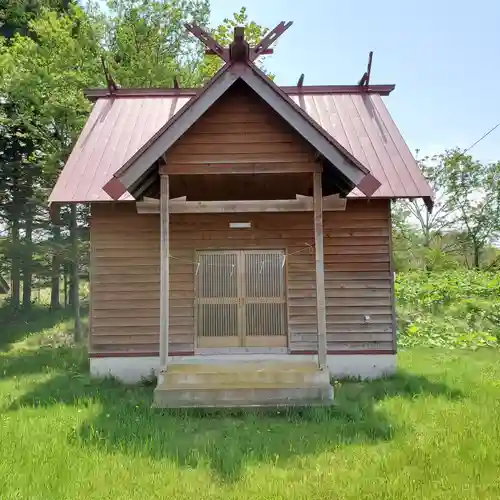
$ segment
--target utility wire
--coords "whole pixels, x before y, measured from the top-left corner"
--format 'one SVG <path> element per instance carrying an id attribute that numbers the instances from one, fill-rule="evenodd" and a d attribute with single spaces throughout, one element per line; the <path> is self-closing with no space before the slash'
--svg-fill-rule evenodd
<path id="1" fill-rule="evenodd" d="M 464 155 L 479 143 L 494 131 L 499 127 L 500 127 L 500 123 L 498 123 L 477 140 L 471 145 L 462 152 L 460 156 Z"/>

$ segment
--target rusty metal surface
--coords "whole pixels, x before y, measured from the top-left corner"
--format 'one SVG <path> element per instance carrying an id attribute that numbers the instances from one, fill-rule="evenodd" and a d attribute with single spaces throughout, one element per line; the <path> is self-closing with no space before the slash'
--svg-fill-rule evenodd
<path id="1" fill-rule="evenodd" d="M 50 196 L 50 202 L 95 202 L 112 200 L 102 188 L 119 168 L 167 122 L 192 97 L 182 94 L 178 96 L 154 96 L 103 98 L 97 99 L 90 116 Z M 432 197 L 432 193 L 380 96 L 376 94 L 346 93 L 292 95 L 289 96 L 371 172 L 382 184 L 372 197 L 394 198 L 415 197 Z M 365 197 L 359 190 L 354 190 L 349 197 Z M 120 199 L 133 199 L 127 192 Z"/>

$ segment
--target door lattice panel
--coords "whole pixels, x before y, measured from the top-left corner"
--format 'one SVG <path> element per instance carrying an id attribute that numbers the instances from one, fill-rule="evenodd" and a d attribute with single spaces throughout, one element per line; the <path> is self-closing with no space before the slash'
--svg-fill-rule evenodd
<path id="1" fill-rule="evenodd" d="M 216 253 L 200 253 L 198 257 L 199 266 L 197 276 L 197 332 L 199 337 L 238 337 L 238 303 L 237 262 L 238 256 L 237 252 L 218 252 Z"/>
<path id="2" fill-rule="evenodd" d="M 250 251 L 243 253 L 245 274 L 244 279 L 245 314 L 245 336 L 278 336 L 285 335 L 285 318 L 286 306 L 285 302 L 283 252 L 277 251 L 260 252 Z"/>
<path id="3" fill-rule="evenodd" d="M 287 342 L 286 333 L 286 297 L 284 255 L 284 251 L 270 250 L 252 251 L 210 251 L 198 253 L 196 306 L 197 342 L 198 347 L 285 347 Z"/>

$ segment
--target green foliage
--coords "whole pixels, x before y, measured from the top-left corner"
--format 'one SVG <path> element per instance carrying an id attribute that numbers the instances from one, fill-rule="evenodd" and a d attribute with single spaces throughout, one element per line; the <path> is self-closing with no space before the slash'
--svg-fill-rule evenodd
<path id="1" fill-rule="evenodd" d="M 449 202 L 455 217 L 454 221 L 460 234 L 459 239 L 462 248 L 471 248 L 473 255 L 472 265 L 476 268 L 480 267 L 483 249 L 498 236 L 500 229 L 500 162 L 490 163 L 482 163 L 463 153 L 459 150 L 454 150 L 443 155 L 443 163 L 445 174 L 443 185 L 449 194 Z"/>
<path id="2" fill-rule="evenodd" d="M 120 87 L 172 87 L 175 76 L 181 86 L 188 87 L 201 85 L 200 74 L 195 71 L 203 61 L 204 55 L 201 46 L 194 42 L 193 36 L 185 29 L 184 24 L 190 22 L 207 26 L 209 15 L 209 0 L 172 0 L 168 1 L 148 0 L 109 0 L 107 6 L 109 10 L 107 16 L 95 5 L 90 12 L 94 21 L 94 30 L 102 36 L 101 53 L 105 58 L 113 77 Z"/>
<path id="3" fill-rule="evenodd" d="M 397 274 L 395 287 L 398 321 L 398 345 L 405 347 L 420 345 L 455 348 L 462 347 L 475 348 L 483 346 L 498 346 L 500 342 L 500 275 L 493 273 L 462 270 L 429 273 L 418 271 Z"/>
<path id="4" fill-rule="evenodd" d="M 500 351 L 483 349 L 478 352 L 416 349 L 398 354 L 398 374 L 377 381 L 341 381 L 335 384 L 336 405 L 319 408 L 254 411 L 159 410 L 151 408 L 152 386 L 127 387 L 111 379 L 90 379 L 85 349 L 70 347 L 60 341 L 60 335 L 67 327 L 66 318 L 46 313 L 45 317 L 18 318 L 0 330 L 10 338 L 9 345 L 0 347 L 0 495 L 3 499 L 97 500 L 110 499 L 142 500 L 148 498 L 223 500 L 306 499 L 349 499 L 399 500 L 410 498 L 445 500 L 452 498 L 467 500 L 500 498 L 498 467 L 500 460 Z M 54 343 L 35 345 L 26 341 L 44 335 L 58 340 Z"/>
<path id="5" fill-rule="evenodd" d="M 404 200 L 393 205 L 394 241 L 394 248 L 396 255 L 396 265 L 398 270 L 418 269 L 435 270 L 451 269 L 460 266 L 471 268 L 487 268 L 499 258 L 499 253 L 494 244 L 500 233 L 500 162 L 482 163 L 457 149 L 422 159 L 419 164 L 435 195 L 433 210 L 430 214 L 422 200 Z"/>
<path id="6" fill-rule="evenodd" d="M 66 11 L 70 4 L 74 4 L 73 0 L 3 0 L 0 4 L 0 37 L 11 38 L 17 33 L 23 35 L 31 35 L 29 24 L 40 12 L 44 8 L 56 11 Z"/>
<path id="7" fill-rule="evenodd" d="M 0 55 L 0 209 L 0 228 L 7 230 L 8 238 L 0 244 L 0 271 L 11 274 L 12 282 L 13 307 L 19 307 L 20 280 L 23 280 L 23 304 L 29 308 L 32 282 L 43 286 L 54 276 L 54 298 L 57 294 L 57 278 L 65 267 L 67 275 L 75 257 L 70 253 L 69 214 L 67 209 L 61 209 L 62 227 L 51 225 L 47 209 L 47 197 L 82 128 L 91 107 L 82 91 L 89 87 L 101 87 L 105 84 L 102 59 L 119 87 L 172 87 L 175 76 L 181 87 L 201 85 L 216 72 L 220 64 L 218 56 L 206 57 L 203 46 L 185 28 L 184 24 L 191 21 L 206 27 L 209 17 L 209 0 L 109 0 L 105 9 L 101 2 L 84 2 L 84 8 L 70 0 L 7 0 L 0 5 L 0 36 Z M 226 46 L 234 24 L 247 25 L 247 37 L 254 44 L 266 30 L 247 18 L 246 12 L 243 8 L 215 30 L 216 37 Z M 84 266 L 88 258 L 86 231 L 79 231 L 81 260 Z M 87 210 L 79 206 L 77 223 L 81 227 L 87 225 Z"/>

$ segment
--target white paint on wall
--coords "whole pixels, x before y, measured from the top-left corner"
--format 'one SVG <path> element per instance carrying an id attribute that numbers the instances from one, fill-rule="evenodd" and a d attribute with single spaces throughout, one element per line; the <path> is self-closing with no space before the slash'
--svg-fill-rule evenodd
<path id="1" fill-rule="evenodd" d="M 101 377 L 112 376 L 126 383 L 137 383 L 143 378 L 151 377 L 159 366 L 159 357 L 100 357 L 96 358 L 90 358 L 90 372 L 93 377 Z"/>
<path id="2" fill-rule="evenodd" d="M 396 370 L 396 354 L 383 354 L 371 355 L 366 354 L 362 355 L 328 355 L 328 365 L 332 378 L 359 377 L 363 379 L 368 379 L 379 378 L 383 376 L 394 374 Z"/>
<path id="3" fill-rule="evenodd" d="M 377 378 L 392 374 L 396 371 L 396 356 L 392 354 L 385 354 L 373 355 L 363 354 L 357 355 L 351 354 L 349 355 L 328 355 L 328 365 L 332 378 L 357 377 L 365 379 Z M 113 376 L 126 383 L 137 383 L 144 377 L 149 377 L 159 369 L 159 357 L 100 357 L 90 359 L 90 372 L 92 376 L 99 377 Z M 317 355 L 251 354 L 225 354 L 221 355 L 204 355 L 172 357 L 168 358 L 170 363 L 240 363 L 246 361 L 263 361 L 290 362 L 317 361 Z"/>

